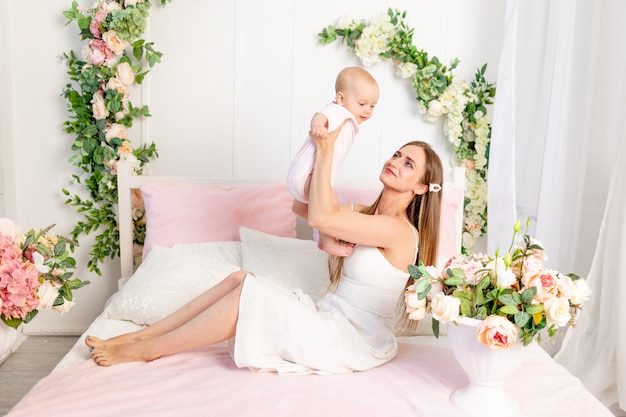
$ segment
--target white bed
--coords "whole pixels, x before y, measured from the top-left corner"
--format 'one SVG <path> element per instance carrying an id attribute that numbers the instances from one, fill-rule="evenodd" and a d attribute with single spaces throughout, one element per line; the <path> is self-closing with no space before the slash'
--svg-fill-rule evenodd
<path id="1" fill-rule="evenodd" d="M 401 337 L 398 356 L 387 364 L 367 372 L 328 376 L 280 376 L 235 368 L 226 343 L 145 363 L 129 363 L 106 368 L 97 366 L 91 361 L 82 340 L 87 333 L 106 338 L 137 329 L 170 312 L 229 272 L 241 268 L 268 276 L 285 285 L 303 288 L 317 298 L 325 289 L 325 277 L 326 257 L 309 238 L 312 232 L 290 212 L 290 199 L 283 184 L 263 181 L 173 178 L 129 175 L 127 165 L 119 163 L 121 262 L 120 290 L 110 298 L 104 310 L 50 375 L 40 381 L 6 416 L 262 416 L 463 416 L 447 400 L 454 390 L 467 384 L 467 378 L 452 355 L 445 336 L 435 339 L 430 332 L 428 323 L 418 329 L 417 335 Z M 612 416 L 566 369 L 554 361 L 541 347 L 532 345 L 523 366 L 505 386 L 521 402 L 521 416 Z M 453 182 L 444 184 L 444 237 L 441 248 L 449 256 L 460 247 L 461 202 L 464 174 L 460 171 L 455 173 Z M 139 187 L 143 189 L 148 215 L 147 253 L 140 267 L 134 270 L 131 232 L 132 192 Z M 377 191 L 378 183 L 355 181 L 338 185 L 341 199 L 369 199 Z"/>

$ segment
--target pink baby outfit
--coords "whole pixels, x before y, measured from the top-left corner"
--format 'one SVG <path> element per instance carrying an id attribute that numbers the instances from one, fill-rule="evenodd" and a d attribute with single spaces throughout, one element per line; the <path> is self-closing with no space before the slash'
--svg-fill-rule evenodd
<path id="1" fill-rule="evenodd" d="M 349 121 L 342 129 L 335 143 L 334 153 L 331 172 L 331 184 L 333 186 L 342 163 L 345 159 L 353 143 L 359 128 L 358 122 L 352 113 L 344 107 L 333 102 L 327 105 L 320 113 L 324 114 L 328 118 L 328 132 L 335 130 L 344 120 L 348 119 Z M 287 182 L 287 187 L 294 198 L 307 204 L 309 200 L 304 197 L 304 190 L 306 181 L 313 169 L 316 152 L 316 147 L 310 136 L 309 136 L 293 160 L 288 173 Z"/>

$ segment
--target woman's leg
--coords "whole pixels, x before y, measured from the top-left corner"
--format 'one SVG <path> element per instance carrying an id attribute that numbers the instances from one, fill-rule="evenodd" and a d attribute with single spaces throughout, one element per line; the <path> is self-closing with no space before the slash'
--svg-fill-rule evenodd
<path id="1" fill-rule="evenodd" d="M 151 325 L 140 330 L 130 333 L 121 335 L 107 340 L 107 344 L 120 344 L 139 341 L 148 338 L 156 337 L 167 333 L 181 326 L 198 315 L 241 284 L 247 273 L 243 270 L 232 273 L 213 287 L 209 289 L 170 315 Z M 90 349 L 95 341 L 101 342 L 101 340 L 93 336 L 87 336 L 85 342 Z"/>
<path id="2" fill-rule="evenodd" d="M 108 366 L 124 362 L 139 361 L 150 361 L 165 355 L 170 355 L 221 342 L 229 339 L 234 336 L 237 322 L 242 284 L 237 287 L 195 316 L 178 327 L 166 333 L 132 342 L 124 343 L 99 340 L 91 340 L 90 344 L 91 354 L 96 363 L 103 366 Z"/>

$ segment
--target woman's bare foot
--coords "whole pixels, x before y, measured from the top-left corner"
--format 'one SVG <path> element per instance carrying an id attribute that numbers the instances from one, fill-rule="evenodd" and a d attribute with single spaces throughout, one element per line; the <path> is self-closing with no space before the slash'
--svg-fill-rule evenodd
<path id="1" fill-rule="evenodd" d="M 107 340 L 102 340 L 93 336 L 88 336 L 85 341 L 92 357 L 97 364 L 101 366 L 108 366 L 128 362 L 147 362 L 157 358 L 151 356 L 145 352 L 145 344 L 140 342 L 124 343 L 120 343 L 119 340 L 114 342 L 113 339 Z"/>
<path id="2" fill-rule="evenodd" d="M 136 342 L 141 340 L 145 337 L 140 336 L 139 331 L 123 334 L 122 334 L 106 340 L 107 344 L 122 344 Z M 89 335 L 84 340 L 85 344 L 89 347 L 91 346 L 91 339 L 95 339 L 102 340 Z"/>

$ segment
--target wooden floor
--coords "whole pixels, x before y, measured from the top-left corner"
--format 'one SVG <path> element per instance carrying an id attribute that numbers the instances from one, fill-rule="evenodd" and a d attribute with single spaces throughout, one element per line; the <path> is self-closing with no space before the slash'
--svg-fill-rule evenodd
<path id="1" fill-rule="evenodd" d="M 19 347 L 0 367 L 0 416 L 4 416 L 39 380 L 48 374 L 76 342 L 77 337 L 71 336 L 29 336 Z"/>

